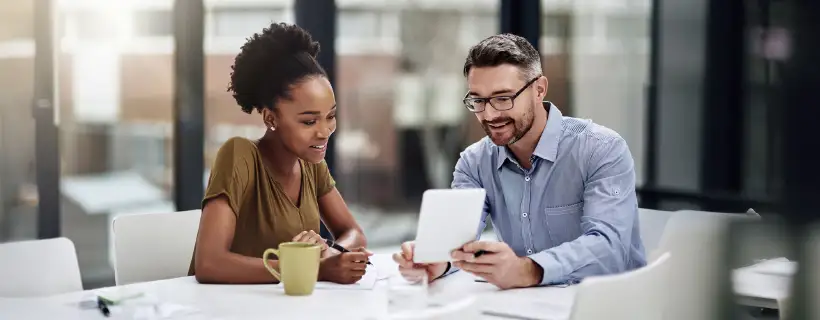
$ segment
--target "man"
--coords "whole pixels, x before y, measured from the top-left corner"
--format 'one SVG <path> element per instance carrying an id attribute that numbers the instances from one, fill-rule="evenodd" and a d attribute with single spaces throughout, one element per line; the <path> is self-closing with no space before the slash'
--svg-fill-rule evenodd
<path id="1" fill-rule="evenodd" d="M 453 263 L 417 264 L 413 263 L 413 242 L 403 243 L 402 252 L 393 255 L 403 276 L 411 280 L 419 280 L 425 274 L 431 281 L 460 269 L 478 276 L 503 289 L 565 283 L 576 283 L 586 276 L 619 273 L 646 265 L 644 248 L 639 233 L 634 167 L 633 160 L 626 143 L 616 132 L 587 120 L 566 117 L 551 103 L 543 101 L 548 89 L 548 80 L 542 75 L 540 55 L 525 39 L 514 35 L 504 34 L 489 37 L 471 48 L 463 69 L 470 89 L 464 100 L 465 107 L 474 113 L 488 135 L 462 152 L 454 170 L 452 188 L 483 188 L 488 192 L 483 217 L 489 215 L 500 242 L 473 241 L 452 252 Z M 487 253 L 475 257 L 480 250 Z M 483 221 L 478 234 L 484 229 Z"/>

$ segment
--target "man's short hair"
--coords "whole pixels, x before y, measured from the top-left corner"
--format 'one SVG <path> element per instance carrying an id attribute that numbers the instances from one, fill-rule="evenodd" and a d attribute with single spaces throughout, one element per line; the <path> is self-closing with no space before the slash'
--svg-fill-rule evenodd
<path id="1" fill-rule="evenodd" d="M 507 33 L 491 36 L 481 41 L 470 49 L 464 65 L 463 71 L 465 78 L 473 67 L 493 67 L 505 64 L 510 64 L 516 66 L 521 70 L 524 81 L 528 81 L 537 76 L 542 75 L 541 59 L 540 55 L 536 49 L 525 39 L 519 36 Z"/>

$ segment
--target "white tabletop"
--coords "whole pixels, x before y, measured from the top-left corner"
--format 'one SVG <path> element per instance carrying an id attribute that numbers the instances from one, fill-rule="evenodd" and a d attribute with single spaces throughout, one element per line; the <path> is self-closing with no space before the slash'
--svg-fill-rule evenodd
<path id="1" fill-rule="evenodd" d="M 387 307 L 387 280 L 379 280 L 374 290 L 342 290 L 316 289 L 311 296 L 301 297 L 285 296 L 281 286 L 271 285 L 199 285 L 193 277 L 180 278 L 95 290 L 99 291 L 114 290 L 123 293 L 142 292 L 146 294 L 146 299 L 165 307 L 177 306 L 194 308 L 199 311 L 187 317 L 175 317 L 171 319 L 389 319 Z M 433 283 L 430 288 L 433 300 L 442 305 L 454 305 L 467 298 L 474 303 L 467 318 L 488 319 L 500 319 L 487 315 L 481 315 L 482 311 L 514 314 L 535 319 L 567 319 L 574 297 L 575 288 L 546 287 L 502 291 L 490 284 L 475 282 L 473 277 L 462 271 Z M 86 297 L 93 295 L 93 290 L 40 298 L 0 298 L 0 319 L 134 319 L 135 307 L 126 302 L 120 310 L 112 310 L 111 318 L 104 318 L 97 309 L 81 309 L 78 304 Z M 380 277 L 397 275 L 396 266 L 388 255 L 375 255 L 371 261 L 377 266 Z"/>

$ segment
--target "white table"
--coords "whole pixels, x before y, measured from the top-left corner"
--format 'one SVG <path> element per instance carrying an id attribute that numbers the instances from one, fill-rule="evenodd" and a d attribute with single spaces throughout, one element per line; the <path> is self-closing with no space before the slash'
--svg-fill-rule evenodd
<path id="1" fill-rule="evenodd" d="M 282 286 L 268 285 L 199 285 L 192 276 L 173 279 L 136 284 L 100 290 L 123 290 L 127 292 L 143 292 L 156 298 L 160 302 L 194 307 L 202 311 L 196 316 L 183 319 L 387 319 L 387 280 L 380 280 L 373 290 L 332 290 L 318 289 L 309 297 L 293 297 L 284 295 Z M 468 297 L 475 297 L 475 315 L 468 315 L 466 319 L 501 319 L 487 315 L 481 315 L 481 311 L 489 310 L 500 312 L 532 315 L 537 314 L 539 319 L 567 319 L 574 298 L 575 288 L 546 287 L 501 291 L 493 285 L 475 282 L 473 277 L 462 271 L 432 283 L 430 290 L 435 301 L 444 304 Z M 41 298 L 28 298 L 0 299 L 0 319 L 129 319 L 133 319 L 133 314 L 128 311 L 126 302 L 123 312 L 106 318 L 96 309 L 79 309 L 78 302 L 93 293 L 86 291 Z M 397 268 L 388 255 L 375 255 L 372 260 L 377 267 L 380 275 L 397 275 Z"/>

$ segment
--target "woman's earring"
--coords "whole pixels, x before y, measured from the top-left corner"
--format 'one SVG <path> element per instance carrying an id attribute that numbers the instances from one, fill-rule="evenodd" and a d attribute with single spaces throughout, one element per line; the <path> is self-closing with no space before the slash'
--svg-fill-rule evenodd
<path id="1" fill-rule="evenodd" d="M 275 131 L 277 129 L 273 126 L 271 126 L 270 129 L 271 131 Z"/>

